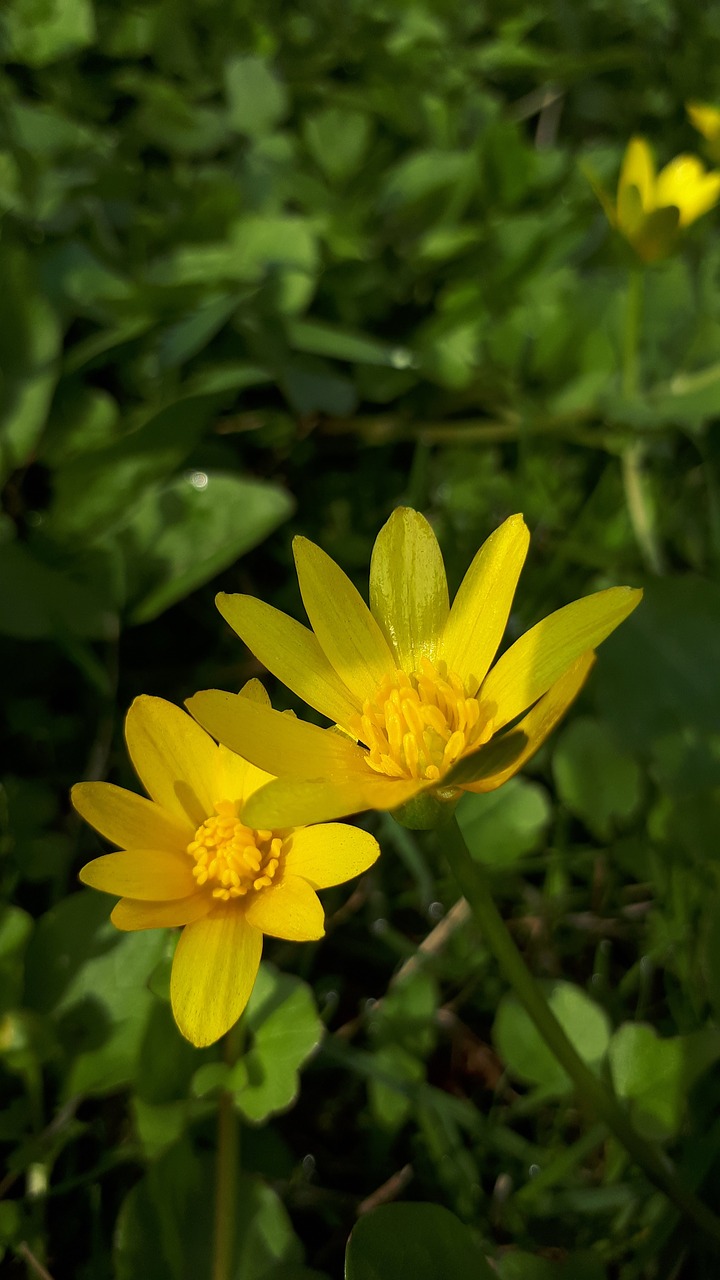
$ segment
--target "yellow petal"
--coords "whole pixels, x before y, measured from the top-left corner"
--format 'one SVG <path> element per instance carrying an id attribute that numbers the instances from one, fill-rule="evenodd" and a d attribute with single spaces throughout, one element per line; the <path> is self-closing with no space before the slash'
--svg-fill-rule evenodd
<path id="1" fill-rule="evenodd" d="M 373 548 L 370 572 L 370 607 L 401 669 L 409 673 L 419 670 L 422 656 L 435 661 L 439 641 L 448 615 L 448 587 L 442 555 L 435 535 L 427 520 L 419 513 L 409 508 L 397 508 L 381 530 Z"/>
<path id="2" fill-rule="evenodd" d="M 235 695 L 218 690 L 205 690 L 188 699 L 187 704 L 192 713 L 209 731 L 229 748 L 268 772 L 305 777 L 323 777 L 339 771 L 344 775 L 349 771 L 366 770 L 363 751 L 344 735 L 332 730 L 325 730 L 271 709 L 253 704 Z"/>
<path id="3" fill-rule="evenodd" d="M 171 1000 L 174 1017 L 182 1034 L 196 1046 L 201 1047 L 214 1043 L 234 1025 L 246 1006 L 256 979 L 262 948 L 262 933 L 250 925 L 234 902 L 220 904 L 202 919 L 189 924 L 182 932 L 174 957 L 171 975 Z"/>
<path id="4" fill-rule="evenodd" d="M 582 655 L 535 705 L 532 709 L 517 725 L 513 731 L 523 732 L 527 738 L 526 744 L 510 766 L 480 781 L 461 785 L 462 789 L 474 792 L 486 792 L 496 789 L 519 771 L 543 743 L 554 729 L 582 688 L 595 662 L 595 655 L 592 651 Z"/>
<path id="5" fill-rule="evenodd" d="M 72 803 L 79 814 L 102 835 L 120 848 L 144 847 L 171 851 L 184 850 L 193 837 L 195 828 L 185 815 L 180 819 L 144 797 L 109 783 L 97 781 L 77 783 L 71 790 Z"/>
<path id="6" fill-rule="evenodd" d="M 670 162 L 660 173 L 657 180 L 657 199 L 659 205 L 671 205 L 679 208 L 680 226 L 687 226 L 712 208 L 720 197 L 720 173 L 714 172 L 707 173 L 703 164 L 698 158 L 692 155 L 680 155 Z"/>
<path id="7" fill-rule="evenodd" d="M 188 897 L 172 901 L 144 901 L 122 898 L 116 905 L 110 915 L 111 922 L 120 930 L 127 931 L 183 926 L 201 918 L 209 912 L 215 904 L 215 900 L 209 895 L 195 892 Z"/>
<path id="8" fill-rule="evenodd" d="M 695 102 L 686 104 L 686 110 L 689 118 L 694 127 L 709 141 L 713 142 L 720 138 L 720 109 L 709 104 Z"/>
<path id="9" fill-rule="evenodd" d="M 239 696 L 244 697 L 256 703 L 269 707 L 271 706 L 271 700 L 265 688 L 260 680 L 256 678 L 251 678 L 242 687 L 239 691 Z"/>
<path id="10" fill-rule="evenodd" d="M 360 710 L 360 703 L 345 686 L 323 652 L 316 636 L 308 628 L 262 601 L 249 596 L 220 594 L 215 598 L 219 611 L 260 662 L 289 688 L 316 710 L 334 721 L 345 724 Z"/>
<path id="11" fill-rule="evenodd" d="M 137 773 L 152 799 L 172 813 L 182 818 L 189 818 L 195 830 L 213 811 L 214 803 L 221 798 L 217 793 L 218 754 L 216 745 L 192 718 L 180 708 L 158 697 L 140 696 L 131 705 L 126 721 L 126 737 L 129 753 Z"/>
<path id="12" fill-rule="evenodd" d="M 340 884 L 362 873 L 375 862 L 381 852 L 377 841 L 367 832 L 345 824 L 335 823 L 326 823 L 297 830 L 285 843 L 285 866 L 288 874 L 301 877 L 317 889 Z"/>
<path id="13" fill-rule="evenodd" d="M 642 597 L 642 591 L 626 587 L 614 587 L 575 601 L 543 619 L 520 638 L 500 658 L 483 683 L 481 694 L 483 700 L 497 704 L 497 712 L 494 721 L 496 730 L 511 721 L 541 697 L 580 656 L 600 643 L 636 608 Z"/>
<path id="14" fill-rule="evenodd" d="M 270 886 L 255 894 L 249 899 L 245 913 L 248 923 L 268 935 L 294 941 L 312 941 L 324 936 L 324 911 L 315 891 L 306 881 L 296 876 L 286 875 L 280 883 Z"/>
<path id="15" fill-rule="evenodd" d="M 259 769 L 223 745 L 219 749 L 220 754 L 219 783 L 219 791 L 224 798 L 243 803 L 258 789 L 274 779 L 274 775 Z"/>
<path id="16" fill-rule="evenodd" d="M 452 606 L 440 647 L 440 655 L 465 684 L 468 694 L 474 695 L 485 677 L 503 636 L 519 576 L 527 553 L 529 534 L 521 515 L 513 515 L 491 534 L 474 558 L 465 576 Z"/>
<path id="17" fill-rule="evenodd" d="M 635 136 L 629 143 L 624 156 L 618 187 L 618 205 L 620 204 L 627 188 L 633 186 L 638 190 L 642 209 L 647 213 L 655 207 L 655 167 L 652 153 L 645 139 Z"/>
<path id="18" fill-rule="evenodd" d="M 372 696 L 385 675 L 395 670 L 395 662 L 380 628 L 351 581 L 333 560 L 320 548 L 305 538 L 296 537 L 292 543 L 303 602 L 314 632 L 326 657 L 343 682 L 359 702 Z"/>
<path id="19" fill-rule="evenodd" d="M 82 882 L 101 891 L 146 901 L 180 899 L 188 896 L 198 889 L 191 872 L 192 860 L 188 855 L 157 850 L 139 850 L 135 849 L 106 855 L 93 860 L 80 869 L 79 877 Z"/>
<path id="20" fill-rule="evenodd" d="M 274 775 L 259 769 L 248 761 L 223 745 L 219 745 L 218 794 L 224 799 L 228 799 L 242 804 L 253 792 L 273 779 Z M 252 679 L 244 685 L 236 696 L 250 701 L 267 709 L 271 708 L 270 698 L 261 682 L 256 679 Z"/>
<path id="21" fill-rule="evenodd" d="M 256 793 L 243 809 L 243 821 L 255 828 L 278 828 L 327 822 L 369 809 L 390 810 L 398 808 L 414 796 L 429 787 L 422 781 L 384 778 L 367 770 L 367 778 L 357 774 L 344 780 L 336 778 L 313 781 L 284 777 L 278 779 Z"/>

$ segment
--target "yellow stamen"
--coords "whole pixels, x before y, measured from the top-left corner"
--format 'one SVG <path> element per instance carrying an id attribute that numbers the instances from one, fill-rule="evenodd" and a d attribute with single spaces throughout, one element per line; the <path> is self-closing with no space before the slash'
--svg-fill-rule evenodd
<path id="1" fill-rule="evenodd" d="M 215 815 L 204 820 L 186 850 L 195 860 L 193 871 L 198 887 L 212 883 L 212 897 L 224 901 L 244 897 L 250 891 L 258 891 L 272 884 L 279 867 L 282 853 L 282 839 L 267 830 L 253 830 L 243 825 L 237 817 L 237 807 L 233 801 L 223 800 L 215 804 Z"/>
<path id="2" fill-rule="evenodd" d="M 358 739 L 368 747 L 366 762 L 375 772 L 398 778 L 417 778 L 426 781 L 437 781 L 466 753 L 479 747 L 492 736 L 495 706 L 466 695 L 462 680 L 441 661 L 435 665 L 423 657 L 419 672 L 410 674 L 399 670 L 385 677 L 372 698 L 366 700 L 352 727 Z"/>

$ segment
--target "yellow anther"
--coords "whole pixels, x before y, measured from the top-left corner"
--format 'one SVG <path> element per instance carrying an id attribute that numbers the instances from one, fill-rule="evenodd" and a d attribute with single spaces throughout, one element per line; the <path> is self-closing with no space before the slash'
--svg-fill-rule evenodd
<path id="1" fill-rule="evenodd" d="M 223 902 L 243 897 L 251 890 L 257 891 L 272 884 L 280 865 L 282 854 L 282 839 L 268 830 L 254 831 L 244 826 L 237 817 L 237 807 L 233 801 L 219 801 L 215 807 L 215 814 L 204 821 L 187 847 L 187 852 L 194 860 L 193 875 L 199 888 L 207 884 L 214 898 Z"/>
<path id="2" fill-rule="evenodd" d="M 385 677 L 373 697 L 366 700 L 352 727 L 359 741 L 367 747 L 366 764 L 375 772 L 398 778 L 416 778 L 431 782 L 438 781 L 448 769 L 468 751 L 475 750 L 491 737 L 495 707 L 467 696 L 461 679 L 441 662 L 436 666 L 423 656 L 418 672 L 410 674 L 399 670 Z"/>

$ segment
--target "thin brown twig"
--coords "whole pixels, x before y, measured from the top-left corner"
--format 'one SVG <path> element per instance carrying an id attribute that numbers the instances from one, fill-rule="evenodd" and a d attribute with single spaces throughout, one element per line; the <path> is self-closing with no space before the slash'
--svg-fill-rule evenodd
<path id="1" fill-rule="evenodd" d="M 406 1188 L 414 1176 L 413 1165 L 408 1163 L 396 1172 L 384 1183 L 359 1203 L 356 1213 L 359 1217 L 382 1205 L 395 1200 Z"/>
<path id="2" fill-rule="evenodd" d="M 53 1280 L 52 1275 L 34 1255 L 25 1241 L 22 1241 L 17 1247 L 16 1253 L 24 1258 L 27 1264 L 41 1280 Z"/>

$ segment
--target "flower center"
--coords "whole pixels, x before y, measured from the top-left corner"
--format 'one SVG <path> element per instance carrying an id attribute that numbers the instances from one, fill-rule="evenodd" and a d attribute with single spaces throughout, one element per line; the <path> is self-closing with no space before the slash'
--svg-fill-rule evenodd
<path id="1" fill-rule="evenodd" d="M 399 670 L 385 677 L 372 698 L 364 701 L 362 712 L 350 727 L 359 739 L 368 746 L 367 765 L 376 772 L 399 778 L 416 778 L 431 781 L 439 780 L 446 771 L 469 750 L 477 748 L 492 736 L 494 705 L 466 695 L 462 681 L 441 662 L 435 665 L 423 657 L 419 671 L 410 675 Z"/>
<path id="2" fill-rule="evenodd" d="M 242 897 L 252 890 L 259 890 L 271 884 L 277 872 L 282 850 L 282 838 L 267 830 L 251 830 L 238 820 L 235 802 L 223 800 L 215 805 L 215 815 L 206 819 L 196 831 L 194 839 L 187 847 L 187 851 L 195 860 L 193 874 L 199 886 L 212 886 L 212 897 L 224 900 Z"/>

